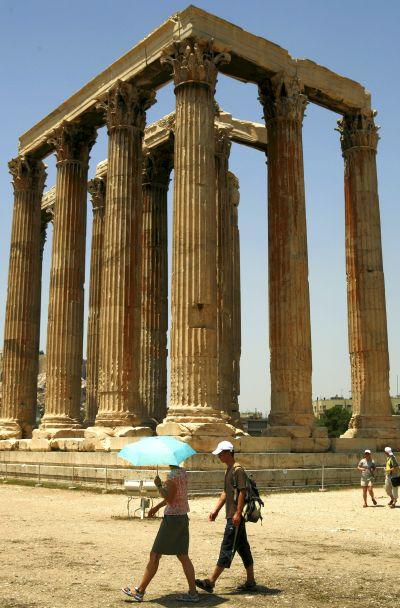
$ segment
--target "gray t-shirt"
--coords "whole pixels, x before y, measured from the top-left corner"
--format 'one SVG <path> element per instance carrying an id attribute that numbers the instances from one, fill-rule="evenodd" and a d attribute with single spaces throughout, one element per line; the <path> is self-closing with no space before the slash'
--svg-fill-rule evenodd
<path id="1" fill-rule="evenodd" d="M 246 474 L 243 468 L 239 463 L 235 462 L 233 466 L 227 469 L 225 476 L 224 488 L 226 495 L 226 518 L 232 518 L 236 510 L 237 502 L 237 493 L 241 490 L 246 489 Z"/>
<path id="2" fill-rule="evenodd" d="M 364 458 L 359 461 L 358 467 L 364 469 L 361 473 L 361 478 L 365 480 L 371 480 L 373 477 L 375 472 L 376 466 L 374 460 Z"/>

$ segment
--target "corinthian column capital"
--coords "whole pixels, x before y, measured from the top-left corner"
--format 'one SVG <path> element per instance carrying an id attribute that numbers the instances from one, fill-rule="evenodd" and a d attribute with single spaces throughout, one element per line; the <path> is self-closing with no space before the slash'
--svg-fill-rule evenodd
<path id="1" fill-rule="evenodd" d="M 118 80 L 98 103 L 97 107 L 105 112 L 108 132 L 116 128 L 130 128 L 135 127 L 141 131 L 144 131 L 146 118 L 146 110 L 155 103 L 155 91 L 143 88 L 133 83 L 126 82 Z"/>
<path id="2" fill-rule="evenodd" d="M 88 164 L 90 150 L 96 140 L 97 133 L 95 128 L 81 123 L 73 123 L 63 122 L 59 127 L 55 129 L 48 140 L 49 144 L 53 145 L 57 159 L 57 164 L 68 162 L 77 162 L 84 166 Z"/>
<path id="3" fill-rule="evenodd" d="M 338 126 L 337 130 L 340 134 L 340 138 L 343 155 L 352 148 L 369 148 L 376 152 L 379 139 L 378 131 L 380 126 L 375 125 L 374 118 L 377 114 L 377 110 L 373 110 L 366 112 L 357 112 L 345 114 L 342 119 L 337 122 Z"/>
<path id="4" fill-rule="evenodd" d="M 142 180 L 142 185 L 155 185 L 155 184 L 167 187 L 169 183 L 171 173 L 173 166 L 173 138 L 172 138 L 169 145 L 160 147 L 146 152 L 143 159 Z"/>
<path id="5" fill-rule="evenodd" d="M 215 129 L 215 155 L 227 159 L 229 156 L 231 147 L 230 134 L 231 128 L 217 127 Z"/>
<path id="6" fill-rule="evenodd" d="M 161 60 L 162 63 L 168 63 L 172 65 L 175 87 L 185 83 L 202 83 L 214 90 L 217 78 L 217 66 L 222 64 L 231 62 L 229 53 L 217 53 L 213 48 L 213 40 L 198 40 L 194 38 L 189 38 L 181 42 L 175 42 L 172 48 Z"/>
<path id="7" fill-rule="evenodd" d="M 14 192 L 29 191 L 40 193 L 43 191 L 47 175 L 45 170 L 46 166 L 41 160 L 39 160 L 24 156 L 20 157 L 20 156 L 8 161 L 9 171 L 13 178 L 13 184 Z"/>
<path id="8" fill-rule="evenodd" d="M 88 182 L 88 191 L 91 196 L 93 211 L 94 213 L 98 212 L 102 212 L 104 210 L 106 190 L 106 182 L 105 178 L 96 177 Z"/>
<path id="9" fill-rule="evenodd" d="M 229 171 L 228 174 L 229 199 L 234 207 L 238 207 L 240 200 L 239 184 L 239 180 L 236 175 Z"/>
<path id="10" fill-rule="evenodd" d="M 280 72 L 270 79 L 266 79 L 259 84 L 259 98 L 264 110 L 264 117 L 267 125 L 275 120 L 292 120 L 302 123 L 306 106 L 308 102 L 301 83 L 299 79 L 295 76 L 291 76 L 284 72 Z"/>

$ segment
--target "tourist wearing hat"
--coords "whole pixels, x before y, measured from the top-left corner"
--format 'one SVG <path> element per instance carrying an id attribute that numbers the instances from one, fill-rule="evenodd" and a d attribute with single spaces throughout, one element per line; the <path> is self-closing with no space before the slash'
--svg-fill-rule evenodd
<path id="1" fill-rule="evenodd" d="M 363 506 L 364 508 L 368 506 L 367 501 L 367 497 L 369 492 L 373 505 L 376 506 L 377 502 L 374 496 L 373 488 L 373 484 L 375 477 L 376 466 L 374 461 L 371 455 L 371 450 L 367 449 L 364 452 L 364 456 L 358 464 L 358 469 L 361 473 L 361 486 L 363 495 L 363 499 L 364 503 Z"/>
<path id="2" fill-rule="evenodd" d="M 244 469 L 239 463 L 235 462 L 234 447 L 230 441 L 222 441 L 212 453 L 218 457 L 220 461 L 226 465 L 226 470 L 224 484 L 224 490 L 221 494 L 216 506 L 209 516 L 210 521 L 215 521 L 221 509 L 225 504 L 226 514 L 226 525 L 220 551 L 219 558 L 212 574 L 207 579 L 196 579 L 196 586 L 212 594 L 216 581 L 226 568 L 230 568 L 235 552 L 237 552 L 241 558 L 246 571 L 246 582 L 237 588 L 238 591 L 249 591 L 256 590 L 256 583 L 254 577 L 253 559 L 247 537 L 245 525 L 242 513 L 245 504 L 247 476 Z"/>
<path id="3" fill-rule="evenodd" d="M 400 475 L 400 471 L 398 462 L 390 446 L 384 448 L 385 453 L 387 458 L 385 468 L 385 488 L 386 492 L 390 499 L 388 504 L 390 508 L 395 508 L 396 503 L 398 499 L 398 490 L 397 479 Z M 394 478 L 396 478 L 396 482 L 394 482 Z"/>

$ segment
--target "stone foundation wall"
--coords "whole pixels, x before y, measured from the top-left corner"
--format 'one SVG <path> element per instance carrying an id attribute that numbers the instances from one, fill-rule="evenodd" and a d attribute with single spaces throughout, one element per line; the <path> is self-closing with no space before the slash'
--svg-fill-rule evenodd
<path id="1" fill-rule="evenodd" d="M 61 451 L 39 452 L 14 450 L 0 452 L 0 476 L 5 480 L 28 480 L 34 483 L 53 483 L 76 487 L 87 486 L 104 490 L 123 490 L 124 479 L 152 479 L 155 473 L 155 468 L 134 468 L 118 457 L 117 452 L 65 452 Z M 360 455 L 356 453 L 332 453 L 320 454 L 279 452 L 281 453 L 238 453 L 238 460 L 256 480 L 259 488 L 265 491 L 272 488 L 321 487 L 322 483 L 326 486 L 359 484 L 360 476 L 356 468 Z M 197 454 L 186 463 L 189 476 L 189 487 L 192 494 L 198 493 L 211 494 L 222 490 L 225 470 L 218 459 L 209 454 Z M 379 455 L 374 457 L 379 467 L 383 467 L 384 458 Z M 383 483 L 383 469 L 379 469 L 377 483 Z"/>

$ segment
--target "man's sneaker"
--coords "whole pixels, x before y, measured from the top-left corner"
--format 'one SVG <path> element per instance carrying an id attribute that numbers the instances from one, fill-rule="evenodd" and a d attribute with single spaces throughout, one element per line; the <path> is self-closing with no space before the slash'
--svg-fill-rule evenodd
<path id="1" fill-rule="evenodd" d="M 134 587 L 134 588 L 133 592 L 129 587 L 125 587 L 120 590 L 135 601 L 138 602 L 142 602 L 143 600 L 144 594 L 139 591 L 138 587 Z"/>
<path id="2" fill-rule="evenodd" d="M 197 591 L 192 593 L 190 592 L 183 594 L 182 594 L 176 598 L 178 602 L 179 601 L 182 602 L 195 603 L 199 602 L 199 595 Z"/>
<path id="3" fill-rule="evenodd" d="M 209 593 L 213 593 L 214 589 L 214 585 L 211 583 L 209 579 L 195 579 L 196 586 L 205 591 Z"/>

